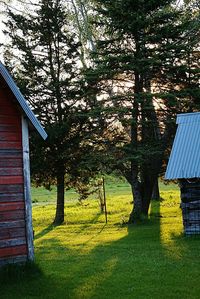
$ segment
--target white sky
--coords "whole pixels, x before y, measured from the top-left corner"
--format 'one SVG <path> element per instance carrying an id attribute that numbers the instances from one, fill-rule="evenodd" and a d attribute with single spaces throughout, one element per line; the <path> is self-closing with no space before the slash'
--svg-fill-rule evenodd
<path id="1" fill-rule="evenodd" d="M 3 19 L 1 15 L 0 17 L 0 43 L 1 43 L 5 44 L 6 42 L 6 37 L 3 33 L 2 31 L 5 29 L 4 23 L 3 25 L 2 21 Z M 3 49 L 4 48 L 0 47 L 0 61 L 4 62 L 3 61 L 3 54 L 2 56 Z"/>
<path id="2" fill-rule="evenodd" d="M 5 30 L 5 24 L 4 26 L 3 21 L 7 20 L 6 19 L 5 14 L 1 12 L 4 10 L 5 10 L 6 7 L 2 4 L 0 6 L 0 12 L 1 10 L 0 15 L 0 43 L 4 43 L 2 44 L 6 43 L 6 37 L 3 33 L 3 30 Z M 2 50 L 4 49 L 0 48 L 0 58 L 1 62 L 3 58 L 2 55 Z"/>
<path id="3" fill-rule="evenodd" d="M 6 18 L 5 14 L 2 13 L 2 11 L 5 11 L 6 7 L 6 6 L 1 3 L 0 4 L 0 43 L 6 43 L 6 37 L 3 33 L 4 28 L 5 30 L 5 25 L 3 23 L 4 20 L 6 20 Z M 25 10 L 26 7 L 25 4 L 23 4 L 19 5 L 19 1 L 15 0 L 10 0 L 9 6 L 10 4 L 11 8 L 22 11 Z M 0 50 L 0 59 L 3 63 L 2 51 L 1 47 Z M 32 0 L 33 3 L 36 0 Z"/>
<path id="4" fill-rule="evenodd" d="M 3 22 L 5 19 L 6 18 L 4 14 L 1 13 L 2 9 L 6 8 L 5 7 L 5 6 L 1 4 L 0 7 L 0 43 L 6 43 L 6 38 L 4 34 L 3 33 L 4 28 L 5 30 L 5 25 L 4 27 Z M 13 0 L 11 1 L 12 3 L 12 7 L 17 8 L 15 9 L 20 9 L 21 7 L 22 11 L 25 7 L 24 5 L 19 6 L 19 2 L 17 0 Z M 3 63 L 2 49 L 0 47 L 0 59 Z M 177 0 L 177 4 L 179 5 L 183 4 L 183 0 Z M 32 0 L 33 4 L 35 0 Z"/>

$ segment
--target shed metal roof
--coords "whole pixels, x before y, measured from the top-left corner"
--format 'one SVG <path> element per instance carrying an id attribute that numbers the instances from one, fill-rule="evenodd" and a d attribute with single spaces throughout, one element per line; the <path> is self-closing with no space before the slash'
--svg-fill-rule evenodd
<path id="1" fill-rule="evenodd" d="M 177 122 L 178 126 L 173 145 L 168 164 L 165 176 L 165 179 L 170 179 L 193 178 L 200 177 L 200 112 L 195 113 L 191 113 L 179 114 L 177 117 Z"/>
<path id="2" fill-rule="evenodd" d="M 27 103 L 25 99 L 21 93 L 19 89 L 11 76 L 4 65 L 0 62 L 0 73 L 6 82 L 10 89 L 14 95 L 20 106 L 22 110 L 27 117 L 28 119 L 35 129 L 36 129 L 43 139 L 47 139 L 47 135 L 45 131 L 41 125 L 37 118 L 32 111 Z"/>

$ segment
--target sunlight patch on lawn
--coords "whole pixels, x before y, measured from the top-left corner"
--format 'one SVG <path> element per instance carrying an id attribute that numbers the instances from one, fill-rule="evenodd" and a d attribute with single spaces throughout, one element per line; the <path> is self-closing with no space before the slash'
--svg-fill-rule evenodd
<path id="1" fill-rule="evenodd" d="M 88 298 L 86 299 L 92 298 L 96 293 L 96 289 L 100 286 L 111 276 L 112 276 L 114 270 L 118 262 L 118 258 L 114 257 L 106 261 L 105 262 L 103 266 L 101 271 L 91 275 L 83 280 L 82 284 L 78 286 L 74 293 L 74 298 Z M 106 291 L 105 289 L 105 293 L 106 295 Z"/>
<path id="2" fill-rule="evenodd" d="M 179 241 L 183 233 L 183 228 L 181 211 L 180 207 L 179 198 L 175 195 L 173 199 L 171 196 L 165 201 L 166 202 L 162 205 L 161 203 L 160 211 L 161 215 L 160 226 L 160 236 L 161 242 L 166 252 L 166 255 L 170 257 L 171 258 L 176 259 L 178 260 L 182 258 L 186 251 L 184 244 Z"/>
<path id="3" fill-rule="evenodd" d="M 43 228 L 41 227 L 36 236 L 42 236 L 35 240 L 36 249 L 44 251 L 43 253 L 47 250 L 49 255 L 49 244 L 52 244 L 52 254 L 56 259 L 56 254 L 60 255 L 58 250 L 67 252 L 67 250 L 75 252 L 79 254 L 88 254 L 98 246 L 105 246 L 111 242 L 117 241 L 127 236 L 127 228 L 117 227 L 119 226 L 114 227 L 100 223 L 96 224 L 87 225 L 84 230 L 84 227 L 80 225 L 64 225 L 56 227 L 43 236 L 42 235 Z M 53 249 L 54 247 L 58 249 L 55 253 Z"/>

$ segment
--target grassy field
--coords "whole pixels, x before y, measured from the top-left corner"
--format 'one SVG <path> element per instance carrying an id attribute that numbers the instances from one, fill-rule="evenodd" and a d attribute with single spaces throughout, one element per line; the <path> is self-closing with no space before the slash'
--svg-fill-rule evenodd
<path id="1" fill-rule="evenodd" d="M 50 193 L 40 189 L 33 190 L 33 219 L 35 234 L 35 258 L 36 264 L 20 270 L 14 268 L 14 274 L 10 274 L 10 269 L 1 276 L 0 299 L 27 299 L 31 298 L 58 299 L 134 299 L 168 299 L 200 299 L 200 237 L 184 237 L 183 232 L 178 188 L 173 185 L 161 186 L 162 202 L 152 202 L 149 218 L 143 225 L 136 226 L 132 225 L 128 226 L 124 224 L 127 220 L 132 206 L 130 189 L 124 182 L 110 182 L 107 186 L 108 224 L 105 224 L 105 216 L 100 214 L 98 201 L 94 198 L 87 201 L 80 205 L 74 192 L 67 192 L 66 197 L 66 223 L 59 227 L 51 226 L 55 211 L 55 189 Z"/>

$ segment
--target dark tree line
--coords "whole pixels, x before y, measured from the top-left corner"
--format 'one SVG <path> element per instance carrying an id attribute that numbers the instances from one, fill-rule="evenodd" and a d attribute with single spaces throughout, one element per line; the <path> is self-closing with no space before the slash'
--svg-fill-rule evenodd
<path id="1" fill-rule="evenodd" d="M 9 11 L 9 18 L 7 24 L 7 33 L 11 39 L 11 43 L 5 52 L 5 61 L 10 69 L 19 58 L 20 64 L 18 69 L 15 68 L 15 76 L 24 94 L 33 108 L 35 113 L 39 118 L 49 136 L 45 143 L 40 141 L 36 136 L 31 138 L 32 177 L 37 186 L 42 184 L 50 188 L 51 185 L 56 184 L 57 188 L 57 208 L 54 223 L 59 224 L 64 221 L 64 193 L 67 186 L 73 184 L 75 177 L 81 179 L 86 182 L 89 175 L 89 169 L 84 166 L 82 171 L 81 164 L 85 166 L 90 152 L 90 139 L 96 134 L 100 134 L 98 124 L 101 117 L 94 96 L 88 96 L 88 88 L 83 75 L 83 68 L 79 61 L 81 44 L 73 32 L 70 19 L 70 15 L 66 15 L 66 10 L 62 1 L 41 1 L 34 15 L 23 15 L 14 13 Z M 18 57 L 13 57 L 17 53 Z"/>
<path id="2" fill-rule="evenodd" d="M 196 111 L 199 107 L 199 8 L 195 0 L 186 5 L 181 6 L 172 1 L 144 0 L 71 1 L 72 6 L 66 6 L 66 1 L 56 0 L 45 1 L 40 0 L 34 14 L 18 14 L 10 10 L 8 14 L 7 31 L 11 41 L 5 50 L 5 62 L 11 71 L 15 72 L 15 77 L 23 92 L 44 126 L 49 136 L 46 143 L 41 143 L 36 137 L 32 138 L 32 168 L 33 178 L 36 184 L 48 186 L 57 184 L 57 207 L 55 223 L 60 225 L 64 220 L 64 192 L 67 186 L 74 186 L 79 183 L 87 184 L 91 177 L 102 171 L 110 172 L 116 170 L 125 177 L 131 186 L 134 200 L 133 210 L 130 216 L 129 223 L 135 222 L 143 215 L 147 215 L 154 188 L 162 171 L 163 162 L 172 141 L 175 131 L 174 121 L 177 113 Z"/>
<path id="3" fill-rule="evenodd" d="M 134 202 L 133 210 L 129 219 L 130 224 L 143 215 L 147 215 L 154 187 L 160 174 L 165 153 L 169 146 L 175 130 L 174 121 L 177 113 L 194 111 L 198 109 L 199 83 L 199 55 L 196 50 L 199 43 L 199 11 L 196 15 L 191 9 L 186 10 L 184 6 L 178 6 L 172 1 L 139 1 L 106 1 L 96 0 L 96 6 L 101 16 L 96 25 L 100 27 L 104 26 L 105 34 L 97 44 L 97 50 L 95 58 L 96 66 L 88 75 L 93 81 L 95 77 L 101 90 L 110 94 L 109 100 L 111 108 L 109 117 L 117 116 L 118 121 L 125 131 L 129 130 L 125 139 L 120 143 L 114 144 L 112 153 L 115 157 L 115 166 L 125 177 L 132 187 Z"/>

